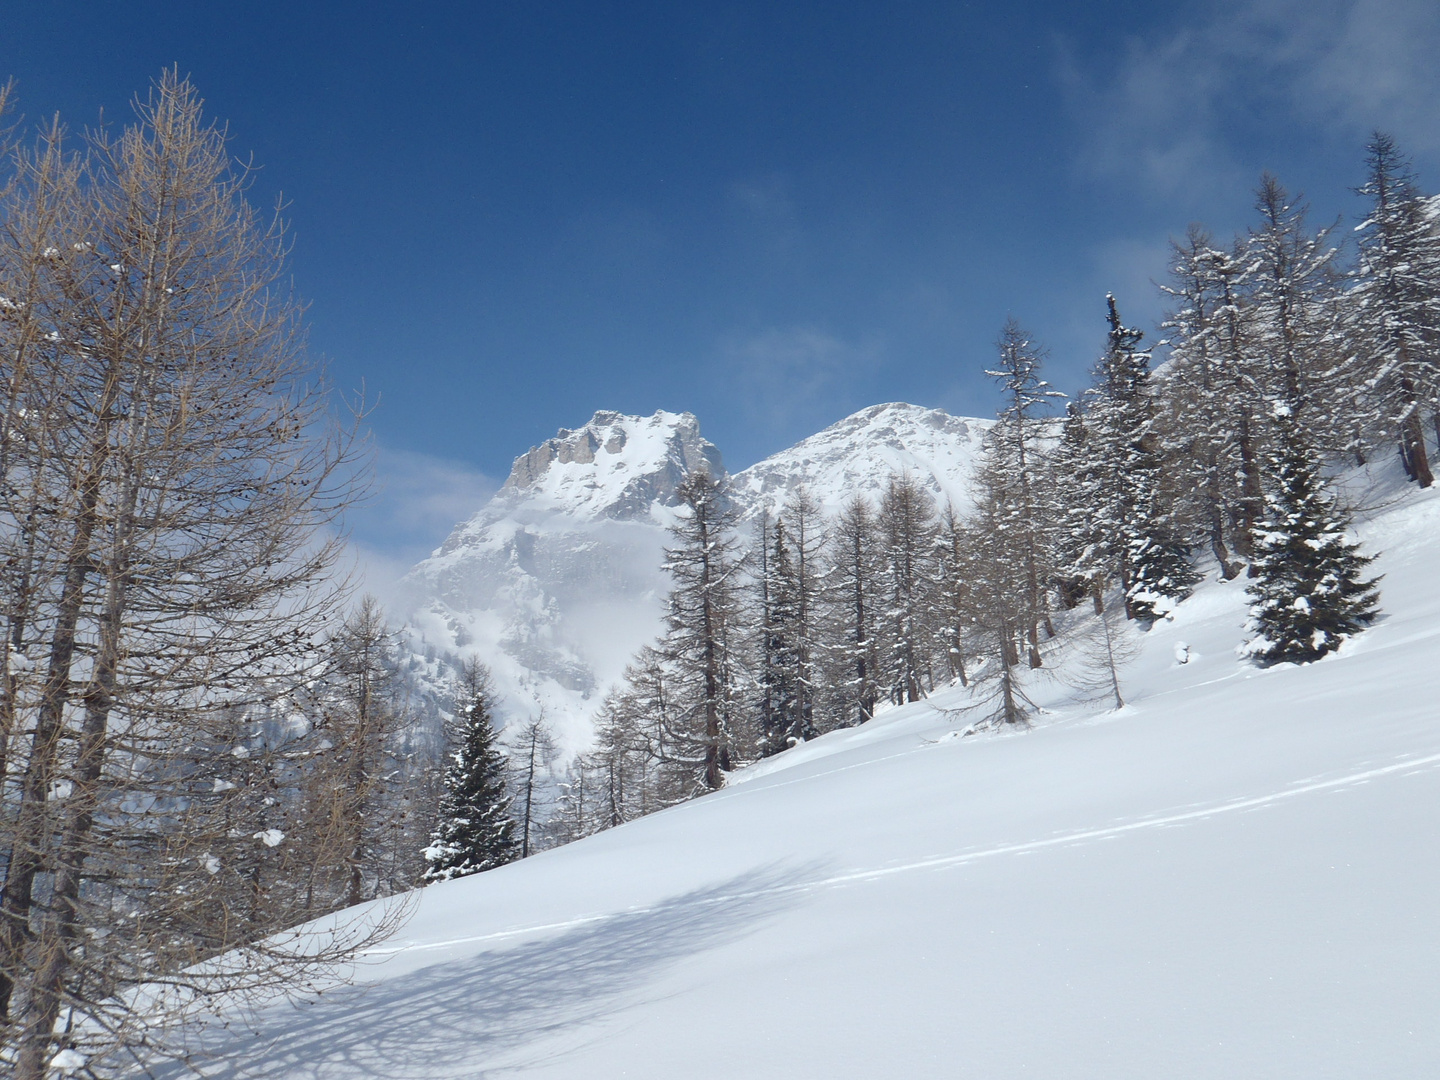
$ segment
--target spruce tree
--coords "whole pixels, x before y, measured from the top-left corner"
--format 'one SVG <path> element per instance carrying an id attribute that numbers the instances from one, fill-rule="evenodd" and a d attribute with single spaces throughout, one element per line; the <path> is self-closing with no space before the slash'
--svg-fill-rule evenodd
<path id="1" fill-rule="evenodd" d="M 806 697 L 799 644 L 800 635 L 797 573 L 790 536 L 784 518 L 777 518 L 769 530 L 768 540 L 762 547 L 762 589 L 764 603 L 761 632 L 760 681 L 764 707 L 760 745 L 760 756 L 770 756 L 814 736 L 804 704 Z"/>
<path id="2" fill-rule="evenodd" d="M 1378 615 L 1378 579 L 1364 579 L 1363 572 L 1373 558 L 1359 553 L 1359 545 L 1346 539 L 1347 519 L 1334 498 L 1326 494 L 1316 458 L 1288 405 L 1276 404 L 1274 420 L 1277 439 L 1267 461 L 1269 486 L 1266 517 L 1256 537 L 1256 579 L 1246 590 L 1252 599 L 1249 628 L 1257 633 L 1246 649 L 1261 665 L 1312 662 L 1337 649 L 1345 638 L 1359 632 Z"/>
<path id="3" fill-rule="evenodd" d="M 517 852 L 516 824 L 511 814 L 511 800 L 506 781 L 506 758 L 497 746 L 493 724 L 494 694 L 488 670 L 476 660 L 469 660 L 461 671 L 462 702 L 458 732 L 460 744 L 447 768 L 437 827 L 429 847 L 424 852 L 427 864 L 424 880 L 429 883 L 453 879 L 488 870 L 515 859 Z"/>
<path id="4" fill-rule="evenodd" d="M 1150 351 L 1140 347 L 1143 333 L 1122 323 L 1114 296 L 1107 295 L 1108 345 L 1095 371 L 1097 386 L 1087 393 L 1087 407 L 1082 414 L 1070 413 L 1054 458 L 1070 472 L 1065 481 L 1073 495 L 1064 509 L 1069 540 L 1059 547 L 1069 555 L 1063 567 L 1070 580 L 1087 582 L 1098 612 L 1107 583 L 1116 578 L 1121 586 L 1127 618 L 1150 622 L 1188 595 L 1197 577 L 1189 562 L 1189 547 L 1177 529 L 1165 479 L 1155 397 L 1151 388 Z"/>

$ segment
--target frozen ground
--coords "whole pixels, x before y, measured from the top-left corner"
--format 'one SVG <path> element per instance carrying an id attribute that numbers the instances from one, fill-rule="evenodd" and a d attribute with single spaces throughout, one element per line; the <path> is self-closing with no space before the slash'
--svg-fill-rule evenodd
<path id="1" fill-rule="evenodd" d="M 883 1078 L 1334 1078 L 1435 1076 L 1440 1054 L 1440 677 L 1440 497 L 1426 493 L 1363 523 L 1362 538 L 1383 556 L 1385 621 L 1336 656 L 1311 667 L 1260 671 L 1239 662 L 1244 584 L 1209 584 L 1150 635 L 1125 677 L 1130 706 L 1117 713 L 1073 704 L 1059 682 L 1034 689 L 1049 710 L 1030 731 L 957 737 L 965 722 L 938 709 L 963 703 L 953 690 L 767 762 L 721 793 L 491 873 L 426 889 L 411 922 L 361 973 L 362 985 L 266 1017 L 259 1035 L 216 1040 L 206 1073 L 274 1078 Z"/>

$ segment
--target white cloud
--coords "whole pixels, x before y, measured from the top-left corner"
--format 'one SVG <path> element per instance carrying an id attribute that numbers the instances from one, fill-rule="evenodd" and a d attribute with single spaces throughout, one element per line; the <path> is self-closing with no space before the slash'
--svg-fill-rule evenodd
<path id="1" fill-rule="evenodd" d="M 1322 119 L 1332 109 L 1351 128 L 1364 133 L 1377 127 L 1389 130 L 1415 151 L 1440 151 L 1440 116 L 1435 105 L 1440 96 L 1440 7 L 1431 0 L 1355 0 L 1340 5 L 1334 23 L 1307 21 L 1304 6 L 1287 3 L 1289 17 L 1309 29 L 1314 42 L 1308 49 L 1302 46 L 1297 64 L 1296 102 Z"/>
<path id="2" fill-rule="evenodd" d="M 1407 148 L 1422 152 L 1440 151 L 1440 116 L 1433 105 L 1440 96 L 1440 6 L 1432 0 L 1221 0 L 1190 24 L 1160 39 L 1129 38 L 1118 61 L 1102 72 L 1088 71 L 1062 40 L 1058 75 L 1085 137 L 1081 165 L 1106 177 L 1126 176 L 1166 197 L 1202 194 L 1207 188 L 1251 179 L 1229 149 L 1229 128 L 1240 123 L 1310 124 L 1360 140 L 1375 127 L 1393 132 Z"/>
<path id="3" fill-rule="evenodd" d="M 347 523 L 351 531 L 351 545 L 364 587 L 384 599 L 393 585 L 416 561 L 423 558 L 441 543 L 455 525 L 473 515 L 498 489 L 497 481 L 464 463 L 408 450 L 377 447 L 372 497 L 350 513 Z"/>
<path id="4" fill-rule="evenodd" d="M 753 417 L 778 427 L 842 391 L 845 378 L 880 363 L 885 349 L 877 339 L 849 342 L 815 327 L 800 326 L 785 328 L 772 328 L 724 346 L 724 368 L 735 381 L 733 387 Z"/>

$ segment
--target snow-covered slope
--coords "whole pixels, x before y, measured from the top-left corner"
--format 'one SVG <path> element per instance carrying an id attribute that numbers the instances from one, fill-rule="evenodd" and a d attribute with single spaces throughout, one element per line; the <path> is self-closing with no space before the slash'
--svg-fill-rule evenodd
<path id="1" fill-rule="evenodd" d="M 694 415 L 660 412 L 645 418 L 601 411 L 580 429 L 565 430 L 518 458 L 501 492 L 471 519 L 457 526 L 439 550 L 415 567 L 401 585 L 417 653 L 454 656 L 477 655 L 493 668 L 510 717 L 546 711 L 567 750 L 589 742 L 592 711 L 637 649 L 659 633 L 667 584 L 661 566 L 678 484 L 696 468 L 724 476 L 720 452 L 702 437 Z M 969 506 L 968 482 L 987 421 L 951 417 L 942 411 L 895 402 L 868 408 L 734 476 L 732 490 L 745 516 L 764 505 L 774 512 L 801 483 L 832 513 L 856 493 L 878 500 L 892 472 L 906 471 L 962 510 Z"/>
<path id="2" fill-rule="evenodd" d="M 499 870 L 424 890 L 410 924 L 359 973 L 364 985 L 264 1016 L 259 1036 L 216 1034 L 208 1076 L 288 1078 L 663 1078 L 764 1080 L 985 1077 L 1061 1080 L 1430 1077 L 1440 1056 L 1440 861 L 1440 730 L 1433 678 L 1440 652 L 1440 495 L 1421 492 L 1363 522 L 1361 534 L 1384 575 L 1385 620 L 1333 657 L 1305 668 L 1255 669 L 1236 658 L 1243 623 L 1243 582 L 1209 582 L 1150 634 L 1124 678 L 1130 705 L 1119 713 L 1079 704 L 1059 680 L 1031 687 L 1048 709 L 1032 730 L 963 737 L 965 693 L 955 689 L 780 755 L 719 793 Z"/>
<path id="3" fill-rule="evenodd" d="M 731 488 L 749 516 L 762 506 L 775 515 L 789 493 L 802 483 L 828 514 L 835 514 L 857 493 L 878 501 L 892 474 L 905 473 L 921 481 L 933 492 L 939 504 L 952 503 L 961 514 L 972 506 L 970 484 L 982 440 L 994 421 L 955 417 L 942 411 L 899 402 L 869 407 L 734 475 Z"/>

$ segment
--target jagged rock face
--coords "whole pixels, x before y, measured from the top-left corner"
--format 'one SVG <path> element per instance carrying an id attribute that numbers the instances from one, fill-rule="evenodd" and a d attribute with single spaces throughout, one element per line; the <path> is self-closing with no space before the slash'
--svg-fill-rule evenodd
<path id="1" fill-rule="evenodd" d="M 591 713 L 637 649 L 660 632 L 668 582 L 661 567 L 680 482 L 699 469 L 724 477 L 720 452 L 702 437 L 694 415 L 660 412 L 645 419 L 602 410 L 580 429 L 565 430 L 517 458 L 507 482 L 487 506 L 456 528 L 437 551 L 413 569 L 403 584 L 410 597 L 409 624 L 420 652 L 479 656 L 492 667 L 509 716 L 524 717 L 543 707 L 569 749 L 589 742 Z M 968 482 L 988 422 L 953 417 L 938 410 L 896 403 L 864 410 L 734 476 L 730 487 L 744 517 L 777 512 L 790 492 L 802 483 L 829 514 L 858 493 L 877 501 L 893 471 L 909 472 L 962 512 L 970 506 Z"/>
<path id="2" fill-rule="evenodd" d="M 567 514 L 625 520 L 649 517 L 654 506 L 674 506 L 677 486 L 691 473 L 702 469 L 721 477 L 725 471 L 718 448 L 700 436 L 698 420 L 691 414 L 658 412 L 650 418 L 632 417 L 609 411 L 600 411 L 580 430 L 561 429 L 557 435 L 517 458 L 496 501 L 514 506 L 529 503 L 561 509 Z"/>

